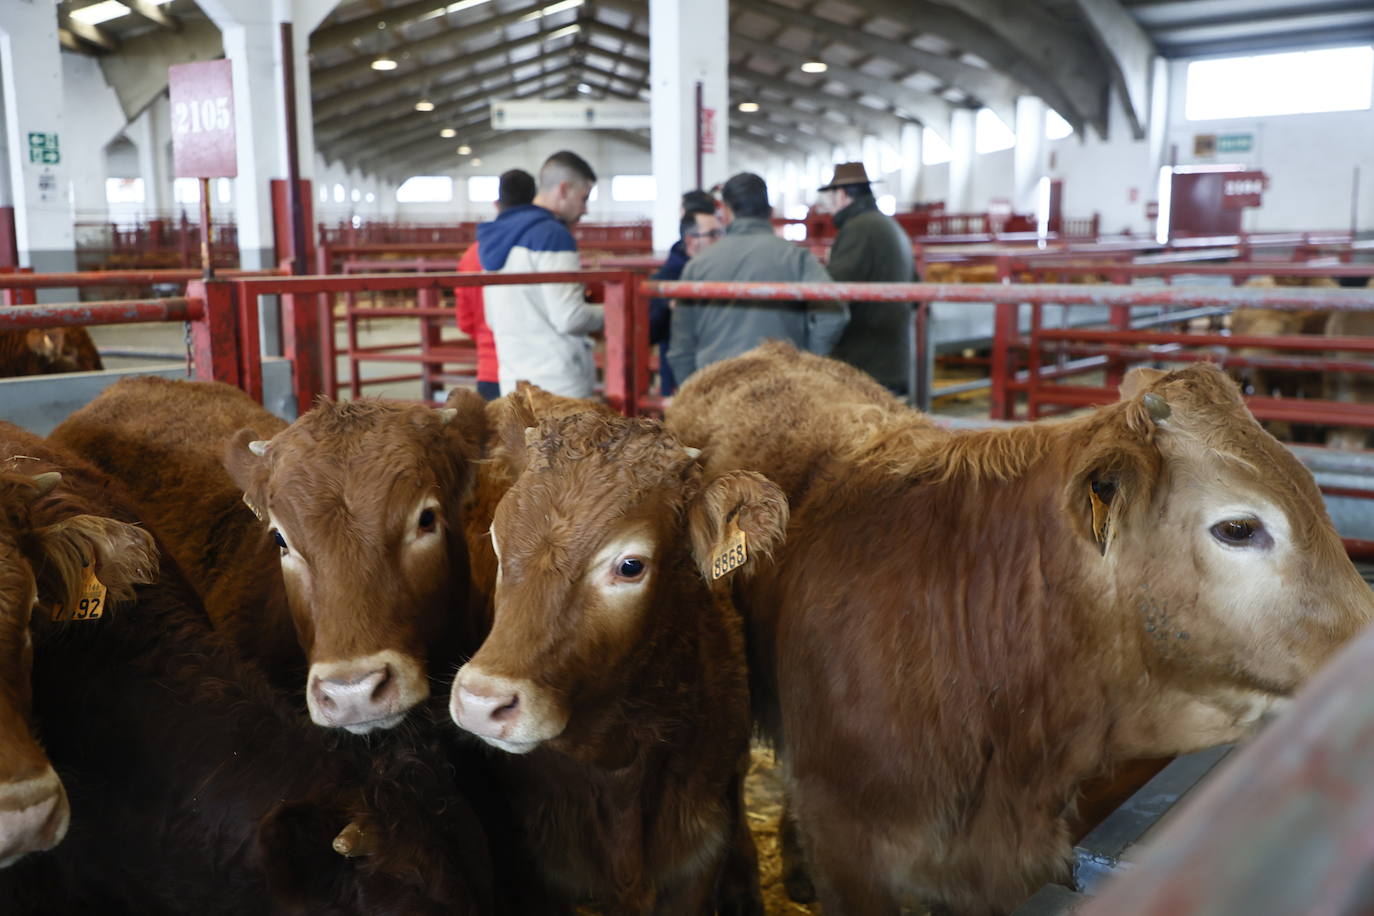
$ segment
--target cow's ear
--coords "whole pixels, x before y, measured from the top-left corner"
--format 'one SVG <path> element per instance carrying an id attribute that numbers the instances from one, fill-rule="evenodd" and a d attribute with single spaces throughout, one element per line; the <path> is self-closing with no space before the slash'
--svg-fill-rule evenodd
<path id="1" fill-rule="evenodd" d="M 159 571 L 159 553 L 152 535 L 142 528 L 107 518 L 89 515 L 76 515 L 34 531 L 42 562 L 34 565 L 39 572 L 39 590 L 42 598 L 75 608 L 92 571 L 106 590 L 108 604 L 132 599 L 134 585 L 156 582 Z"/>
<path id="2" fill-rule="evenodd" d="M 31 352 L 41 360 L 49 363 L 54 362 L 59 358 L 63 348 L 65 333 L 65 329 L 60 328 L 31 329 L 26 336 L 26 343 Z"/>
<path id="3" fill-rule="evenodd" d="M 252 428 L 243 428 L 226 445 L 222 460 L 223 465 L 233 481 L 243 493 L 243 501 L 259 520 L 265 520 L 267 516 L 267 486 L 270 474 L 268 451 L 271 441 L 258 439 Z"/>
<path id="4" fill-rule="evenodd" d="M 1080 457 L 1064 494 L 1064 504 L 1072 525 L 1079 535 L 1094 544 L 1100 555 L 1105 555 L 1131 509 L 1148 501 L 1159 471 L 1160 459 L 1156 446 L 1147 438 L 1123 430 L 1109 438 L 1114 440 L 1101 445 L 1090 444 Z"/>
<path id="5" fill-rule="evenodd" d="M 1120 396 L 1122 400 L 1132 400 L 1142 395 L 1141 394 L 1169 373 L 1162 370 L 1142 366 L 1133 368 L 1126 373 L 1119 387 Z"/>
<path id="6" fill-rule="evenodd" d="M 498 459 L 508 468 L 512 479 L 520 475 L 528 462 L 527 445 L 531 431 L 538 428 L 538 419 L 524 391 L 520 389 L 513 393 L 506 395 L 489 405 L 489 417 L 497 439 L 492 457 Z"/>
<path id="7" fill-rule="evenodd" d="M 704 577 L 709 581 L 741 568 L 747 575 L 756 568 L 759 561 L 772 555 L 784 540 L 789 517 L 789 506 L 781 489 L 762 475 L 751 471 L 731 471 L 720 475 L 709 481 L 688 507 L 688 522 L 693 555 Z"/>

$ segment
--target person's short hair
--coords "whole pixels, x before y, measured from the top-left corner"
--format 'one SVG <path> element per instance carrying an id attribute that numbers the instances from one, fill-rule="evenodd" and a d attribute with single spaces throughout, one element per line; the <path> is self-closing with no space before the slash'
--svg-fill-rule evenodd
<path id="1" fill-rule="evenodd" d="M 709 193 L 703 190 L 690 190 L 682 194 L 681 205 L 684 216 L 695 213 L 715 214 L 716 202 L 714 197 Z"/>
<path id="2" fill-rule="evenodd" d="M 511 207 L 531 204 L 536 194 L 536 185 L 534 177 L 528 172 L 518 168 L 508 170 L 500 175 L 498 185 L 497 208 L 502 210 Z"/>
<path id="3" fill-rule="evenodd" d="M 560 183 L 566 181 L 592 185 L 596 183 L 597 176 L 588 163 L 579 155 L 570 151 L 564 150 L 552 154 L 544 163 L 539 174 L 539 190 L 551 190 Z"/>
<path id="4" fill-rule="evenodd" d="M 839 190 L 845 191 L 851 199 L 859 200 L 874 197 L 870 183 L 864 182 L 839 186 Z"/>
<path id="5" fill-rule="evenodd" d="M 769 202 L 766 182 L 757 174 L 745 172 L 731 177 L 725 184 L 722 190 L 722 199 L 736 217 L 748 217 L 767 218 L 771 216 L 771 206 Z"/>

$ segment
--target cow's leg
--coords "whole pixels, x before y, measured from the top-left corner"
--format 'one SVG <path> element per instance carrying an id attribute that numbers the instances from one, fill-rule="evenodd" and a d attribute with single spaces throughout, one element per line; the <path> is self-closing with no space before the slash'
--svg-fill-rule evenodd
<path id="1" fill-rule="evenodd" d="M 779 843 L 781 863 L 781 875 L 785 890 L 792 901 L 801 904 L 808 904 L 816 901 L 816 891 L 803 852 L 799 829 L 792 811 L 788 795 L 784 793 L 779 825 Z"/>
<path id="2" fill-rule="evenodd" d="M 888 872 L 872 844 L 870 832 L 839 804 L 828 804 L 821 800 L 831 794 L 823 790 L 806 795 L 803 786 L 794 782 L 790 787 L 793 813 L 822 911 L 827 916 L 900 916 L 899 901 L 882 877 Z"/>
<path id="3" fill-rule="evenodd" d="M 731 789 L 731 805 L 733 809 L 732 832 L 715 884 L 715 907 L 720 916 L 765 916 L 759 874 L 757 850 L 748 824 L 744 802 L 744 776 L 748 766 L 747 755 L 742 762 Z"/>

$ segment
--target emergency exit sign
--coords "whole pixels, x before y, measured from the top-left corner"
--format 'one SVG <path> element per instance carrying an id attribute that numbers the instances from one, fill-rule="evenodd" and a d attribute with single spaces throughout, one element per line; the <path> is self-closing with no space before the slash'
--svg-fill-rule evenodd
<path id="1" fill-rule="evenodd" d="M 1247 153 L 1253 150 L 1253 133 L 1232 133 L 1230 134 L 1217 134 L 1215 144 L 1215 149 L 1218 154 L 1227 153 Z"/>
<path id="2" fill-rule="evenodd" d="M 58 165 L 61 160 L 58 135 L 56 133 L 28 132 L 29 159 L 30 163 L 49 165 Z"/>

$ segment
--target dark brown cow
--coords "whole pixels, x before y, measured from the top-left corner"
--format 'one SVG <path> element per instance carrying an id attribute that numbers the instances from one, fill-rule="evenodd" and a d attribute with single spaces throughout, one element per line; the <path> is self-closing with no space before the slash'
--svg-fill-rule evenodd
<path id="1" fill-rule="evenodd" d="M 481 640 L 480 613 L 470 612 L 469 575 L 462 514 L 484 425 L 483 402 L 472 391 L 445 410 L 370 400 L 321 403 L 288 427 L 235 388 L 212 383 L 139 378 L 119 382 L 61 425 L 51 436 L 128 485 L 151 524 L 189 573 L 217 623 L 231 633 L 245 656 L 264 660 L 276 676 L 298 682 L 302 649 L 308 663 L 306 702 L 315 723 L 357 732 L 393 726 L 429 695 L 429 675 L 449 670 Z"/>
<path id="2" fill-rule="evenodd" d="M 157 561 L 151 537 L 138 528 L 95 516 L 75 516 L 41 527 L 33 523 L 33 506 L 59 483 L 60 473 L 48 471 L 31 476 L 0 469 L 0 869 L 11 865 L 25 854 L 52 848 L 66 833 L 70 813 L 66 791 L 34 734 L 31 720 L 33 643 L 30 614 L 47 612 L 53 604 L 78 609 L 89 563 L 106 590 L 106 601 L 117 602 L 132 597 L 132 584 L 156 579 Z"/>
<path id="3" fill-rule="evenodd" d="M 487 914 L 494 911 L 490 860 L 482 831 L 447 774 L 448 761 L 403 743 L 346 747 L 281 703 L 255 667 L 241 664 L 216 631 L 172 559 L 163 554 L 157 583 L 135 589 L 136 601 L 83 621 L 41 612 L 34 615 L 33 709 L 43 746 L 70 796 L 71 828 L 61 845 L 0 870 L 0 911 L 9 916 L 86 912 L 106 914 L 427 914 Z M 122 596 L 121 577 L 103 557 L 124 538 L 131 546 L 118 552 L 136 573 L 151 566 L 150 540 L 143 532 L 105 522 L 91 530 L 88 513 L 135 520 L 118 487 L 93 469 L 7 424 L 0 424 L 0 468 L 20 465 L 27 473 L 61 471 L 61 482 L 51 495 L 32 505 L 32 524 L 40 533 L 68 529 L 99 535 L 70 548 L 74 559 L 95 555 L 97 576 Z M 331 840 L 352 820 L 361 825 L 375 854 L 348 860 L 331 850 Z M 40 600 L 66 593 L 52 590 L 59 566 L 36 567 Z M 19 503 L 8 499 L 0 503 L 8 515 Z"/>
<path id="4" fill-rule="evenodd" d="M 99 370 L 103 369 L 103 362 L 88 332 L 82 327 L 17 330 L 0 330 L 0 378 Z"/>
<path id="5" fill-rule="evenodd" d="M 978 432 L 945 433 L 912 411 L 875 409 L 859 387 L 846 396 L 829 361 L 774 344 L 700 372 L 681 389 L 669 412 L 669 425 L 682 440 L 704 445 L 710 472 L 751 467 L 782 479 L 793 510 L 787 541 L 776 562 L 736 589 L 749 630 L 754 693 L 763 725 L 784 750 L 793 804 L 826 913 L 893 914 L 905 895 L 940 902 L 966 913 L 1006 912 L 1044 882 L 1066 879 L 1070 852 L 1065 821 L 1083 781 L 1123 760 L 1182 753 L 1243 737 L 1374 614 L 1374 599 L 1346 556 L 1310 474 L 1247 414 L 1234 384 L 1211 365 L 1128 374 L 1121 402 L 1073 419 Z M 818 374 L 828 390 L 820 413 L 813 390 Z M 771 455 L 782 467 L 753 461 L 754 454 Z"/>
<path id="6" fill-rule="evenodd" d="M 742 632 L 725 587 L 711 587 L 713 558 L 737 528 L 746 538 L 747 570 L 767 560 L 786 526 L 787 506 L 778 488 L 757 474 L 741 471 L 703 479 L 694 455 L 654 422 L 584 413 L 535 421 L 533 413 L 512 401 L 507 451 L 521 473 L 497 509 L 490 537 L 499 559 L 493 630 L 453 683 L 452 714 L 458 725 L 512 755 L 506 767 L 513 805 L 544 879 L 568 900 L 595 899 L 618 913 L 700 913 L 712 911 L 711 899 L 727 856 L 734 849 L 734 899 L 722 901 L 721 912 L 762 912 L 740 795 L 750 729 Z"/>

